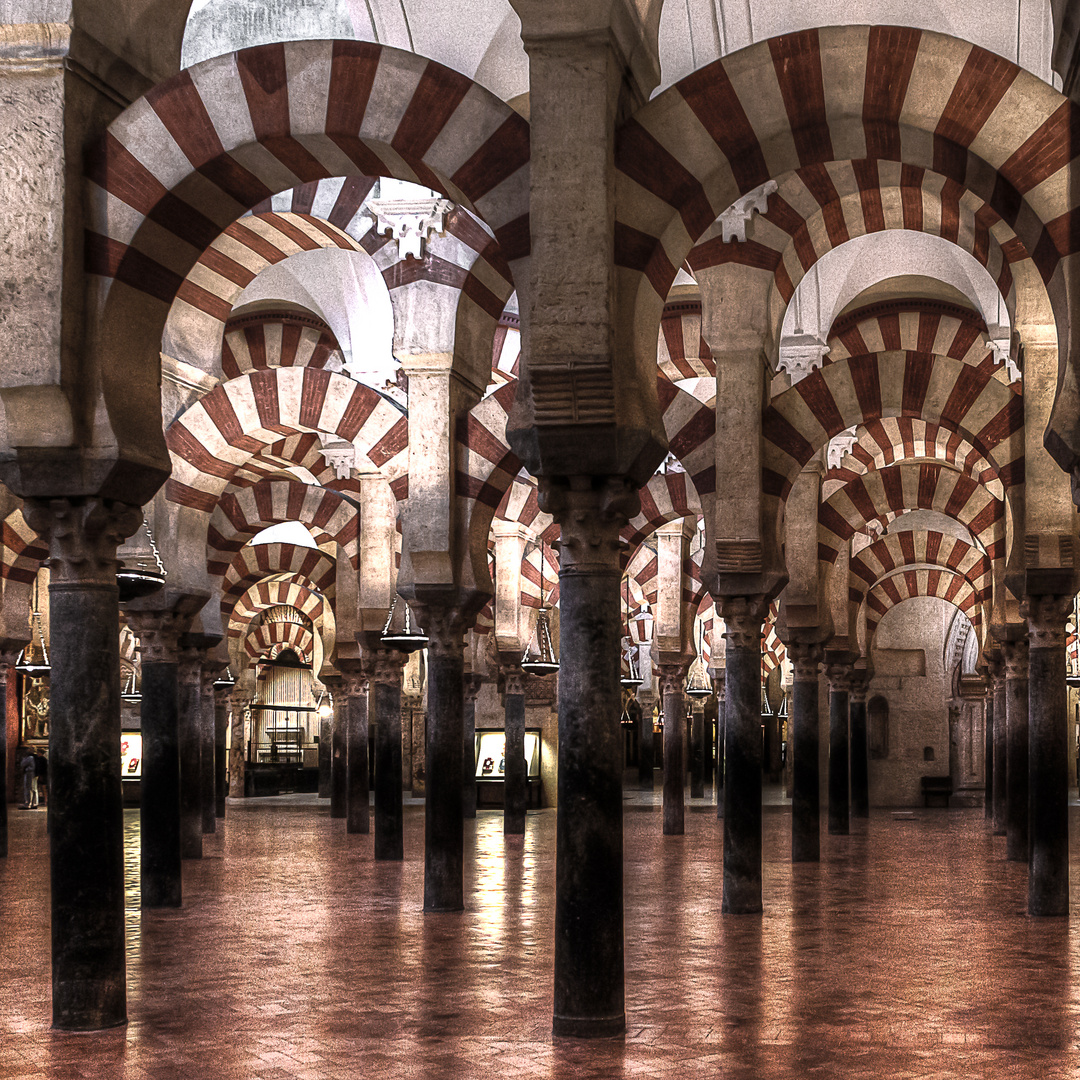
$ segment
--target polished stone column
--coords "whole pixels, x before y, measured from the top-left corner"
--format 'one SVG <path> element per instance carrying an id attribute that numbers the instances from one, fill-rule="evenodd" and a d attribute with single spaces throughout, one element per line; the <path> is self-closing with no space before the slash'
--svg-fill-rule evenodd
<path id="1" fill-rule="evenodd" d="M 704 798 L 704 777 L 705 761 L 704 728 L 705 715 L 704 710 L 704 703 L 699 699 L 694 701 L 691 707 L 690 788 L 691 798 Z"/>
<path id="2" fill-rule="evenodd" d="M 368 698 L 367 675 L 360 670 L 345 670 L 343 660 L 342 693 L 344 698 L 346 758 L 346 775 L 345 792 L 347 833 L 366 834 L 370 832 Z"/>
<path id="3" fill-rule="evenodd" d="M 330 799 L 332 790 L 332 755 L 333 711 L 331 705 L 324 715 L 319 715 L 319 740 L 318 763 L 319 772 L 318 787 L 318 799 Z M 324 699 L 324 705 L 329 703 L 329 699 Z"/>
<path id="4" fill-rule="evenodd" d="M 1034 916 L 1068 915 L 1069 909 L 1068 794 L 1068 755 L 1069 751 L 1064 623 L 1073 606 L 1073 594 L 1065 595 L 1038 595 L 1025 597 L 1029 650 L 1029 839 L 1028 914 Z"/>
<path id="5" fill-rule="evenodd" d="M 1028 862 L 1028 810 L 1029 726 L 1028 718 L 1029 700 L 1029 642 L 1025 639 L 1002 642 L 1005 671 L 1005 706 L 1007 729 L 1007 768 L 1006 772 L 1007 800 L 1006 822 L 1007 828 L 1007 859 L 1011 861 Z"/>
<path id="6" fill-rule="evenodd" d="M 464 651 L 465 621 L 457 608 L 427 604 L 417 607 L 417 614 L 428 636 L 428 704 L 425 749 L 425 847 L 424 912 L 460 911 L 464 908 L 462 778 L 463 771 Z M 507 780 L 510 776 L 510 750 L 507 746 L 506 755 Z M 523 726 L 520 752 L 523 759 Z"/>
<path id="7" fill-rule="evenodd" d="M 990 657 L 989 672 L 992 679 L 992 691 L 994 699 L 993 752 L 993 834 L 1003 836 L 1007 835 L 1007 750 L 1008 744 L 1007 729 L 1005 664 L 1000 650 L 995 650 Z"/>
<path id="8" fill-rule="evenodd" d="M 621 687 L 620 530 L 640 508 L 639 496 L 628 481 L 572 476 L 567 483 L 540 479 L 540 506 L 560 524 L 560 638 L 558 774 L 553 1034 L 588 1037 L 619 1035 L 625 1031 L 624 989 Z"/>
<path id="9" fill-rule="evenodd" d="M 749 597 L 720 597 L 717 604 L 726 627 L 726 709 L 722 912 L 736 914 L 762 912 L 762 814 L 761 661 L 761 632 L 767 606 L 763 596 Z"/>
<path id="10" fill-rule="evenodd" d="M 337 675 L 323 677 L 323 681 L 331 695 L 333 708 L 331 743 L 331 793 L 330 818 L 335 819 L 344 819 L 347 815 L 347 751 L 345 698 L 343 690 L 343 679 Z"/>
<path id="11" fill-rule="evenodd" d="M 214 684 L 222 668 L 221 664 L 204 662 L 201 672 L 200 695 L 200 784 L 201 826 L 204 835 L 214 833 L 216 829 L 216 778 L 215 755 L 216 731 L 216 708 Z"/>
<path id="12" fill-rule="evenodd" d="M 227 771 L 226 736 L 229 724 L 228 701 L 228 686 L 213 688 L 215 725 L 214 730 L 214 789 L 215 793 L 214 806 L 215 818 L 224 819 L 226 815 L 226 800 L 228 792 Z"/>
<path id="13" fill-rule="evenodd" d="M 184 859 L 198 859 L 202 857 L 202 789 L 201 756 L 202 741 L 201 660 L 197 650 L 188 648 L 181 651 L 178 672 L 178 716 L 180 771 L 181 852 Z"/>
<path id="14" fill-rule="evenodd" d="M 245 779 L 246 746 L 245 716 L 247 703 L 249 696 L 247 692 L 234 689 L 229 697 L 231 716 L 229 767 L 229 797 L 240 798 L 244 797 Z"/>
<path id="15" fill-rule="evenodd" d="M 820 860 L 819 679 L 819 670 L 824 654 L 821 645 L 794 640 L 787 643 L 787 653 L 794 667 L 789 753 L 792 757 L 793 778 L 792 813 L 792 861 L 797 862 L 815 862 Z"/>
<path id="16" fill-rule="evenodd" d="M 525 830 L 528 797 L 527 780 L 527 765 L 524 748 L 525 722 L 525 700 L 524 673 L 518 668 L 510 668 L 505 671 L 504 746 L 504 834 L 524 834 Z"/>
<path id="17" fill-rule="evenodd" d="M 717 811 L 717 819 L 724 819 L 726 757 L 726 673 L 712 674 L 714 689 L 717 696 L 717 719 L 715 753 L 715 784 Z"/>
<path id="18" fill-rule="evenodd" d="M 852 670 L 850 664 L 842 662 L 829 662 L 825 668 L 830 690 L 830 742 L 828 784 L 828 831 L 830 835 L 847 835 L 849 831 L 849 691 Z"/>
<path id="19" fill-rule="evenodd" d="M 374 856 L 376 860 L 403 860 L 402 757 L 401 720 L 401 677 L 406 658 L 403 654 L 387 649 L 375 649 L 372 658 L 373 667 L 369 686 L 369 722 L 375 724 Z"/>
<path id="20" fill-rule="evenodd" d="M 994 814 L 994 708 L 995 702 L 993 684 L 991 680 L 988 686 L 984 701 L 984 817 L 992 821 Z"/>
<path id="21" fill-rule="evenodd" d="M 179 733 L 178 724 L 178 641 L 180 629 L 175 613 L 168 611 L 131 611 L 127 613 L 127 622 L 138 638 L 141 660 L 141 688 L 142 780 L 140 784 L 140 864 L 141 906 L 145 908 L 180 907 L 182 902 Z"/>
<path id="22" fill-rule="evenodd" d="M 684 733 L 685 723 L 684 690 L 686 668 L 685 664 L 661 664 L 658 669 L 664 716 L 663 743 L 663 835 L 684 835 L 684 797 L 685 779 L 684 756 Z"/>
<path id="23" fill-rule="evenodd" d="M 854 818 L 869 819 L 869 758 L 866 703 L 867 699 L 869 678 L 865 671 L 857 670 L 853 674 L 849 694 L 851 814 Z"/>
<path id="24" fill-rule="evenodd" d="M 475 719 L 476 699 L 482 684 L 482 677 L 475 674 L 467 674 L 464 681 L 463 726 L 463 755 L 462 798 L 463 816 L 467 819 L 475 819 L 477 807 L 475 740 Z"/>
<path id="25" fill-rule="evenodd" d="M 119 747 L 120 723 L 119 605 L 116 581 L 118 545 L 136 530 L 143 516 L 139 508 L 98 498 L 26 500 L 25 520 L 49 546 L 51 576 L 49 594 L 51 660 L 49 816 L 53 1027 L 60 1030 L 96 1030 L 126 1023 L 123 820 Z"/>
<path id="26" fill-rule="evenodd" d="M 12 651 L 0 649 L 0 857 L 6 857 L 8 853 L 7 770 L 7 698 L 10 670 L 16 661 L 23 643 L 19 643 L 19 649 Z"/>
<path id="27" fill-rule="evenodd" d="M 648 791 L 654 788 L 655 752 L 653 702 L 650 700 L 644 703 L 639 702 L 641 715 L 639 726 L 639 784 Z"/>

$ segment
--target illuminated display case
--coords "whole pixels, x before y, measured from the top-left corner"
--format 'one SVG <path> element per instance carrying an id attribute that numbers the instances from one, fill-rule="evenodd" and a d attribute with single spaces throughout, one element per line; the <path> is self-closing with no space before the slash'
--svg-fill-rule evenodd
<path id="1" fill-rule="evenodd" d="M 141 779 L 142 756 L 142 740 L 141 733 L 137 731 L 122 731 L 121 739 L 122 780 L 128 781 Z"/>
<path id="2" fill-rule="evenodd" d="M 505 776 L 505 736 L 502 730 L 476 731 L 475 742 L 475 752 L 477 792 L 477 805 L 483 807 L 501 807 L 503 803 L 503 791 Z M 528 804 L 530 808 L 539 808 L 542 804 L 540 771 L 541 753 L 541 729 L 527 729 L 524 738 L 524 746 L 528 767 Z"/>

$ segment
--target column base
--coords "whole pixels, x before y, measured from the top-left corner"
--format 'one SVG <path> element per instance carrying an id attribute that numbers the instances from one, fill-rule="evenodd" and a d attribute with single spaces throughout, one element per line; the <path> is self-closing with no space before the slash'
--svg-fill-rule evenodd
<path id="1" fill-rule="evenodd" d="M 557 1037 L 584 1038 L 617 1038 L 625 1035 L 626 1027 L 625 1012 L 608 1017 L 575 1017 L 554 1015 L 552 1033 Z"/>
<path id="2" fill-rule="evenodd" d="M 450 914 L 464 911 L 464 903 L 459 903 L 447 906 L 425 903 L 423 907 L 424 914 L 435 913 L 446 913 Z"/>

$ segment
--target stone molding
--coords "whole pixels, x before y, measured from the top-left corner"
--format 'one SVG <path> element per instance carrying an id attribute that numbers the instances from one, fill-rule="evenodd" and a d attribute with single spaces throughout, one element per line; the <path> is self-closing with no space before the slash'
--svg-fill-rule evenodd
<path id="1" fill-rule="evenodd" d="M 724 638 L 730 648 L 754 649 L 760 651 L 763 623 L 768 610 L 768 603 L 763 595 L 747 596 L 720 597 L 715 601 L 725 624 Z"/>
<path id="2" fill-rule="evenodd" d="M 822 645 L 818 643 L 793 640 L 786 644 L 787 655 L 793 666 L 794 672 L 794 680 L 798 682 L 810 682 L 817 683 L 819 679 L 819 669 L 824 659 L 824 650 Z"/>
<path id="3" fill-rule="evenodd" d="M 1063 648 L 1065 643 L 1065 620 L 1073 608 L 1074 598 L 1072 594 L 1063 595 L 1045 594 L 1025 597 L 1020 612 L 1027 620 L 1030 648 Z"/>
<path id="4" fill-rule="evenodd" d="M 117 547 L 141 526 L 144 514 L 140 507 L 96 497 L 83 498 L 27 499 L 24 506 L 24 519 L 48 544 L 52 585 L 115 586 L 118 566 Z"/>
<path id="5" fill-rule="evenodd" d="M 1027 681 L 1029 677 L 1029 644 L 1026 639 L 1001 642 L 1005 668 L 1005 676 L 1007 681 Z"/>
<path id="6" fill-rule="evenodd" d="M 560 573 L 621 573 L 619 558 L 624 545 L 619 532 L 640 510 L 640 496 L 627 477 L 610 477 L 595 486 L 591 477 L 573 477 L 566 481 L 541 478 L 539 482 L 539 503 L 541 510 L 550 514 L 560 527 L 560 538 L 557 542 L 560 562 Z"/>

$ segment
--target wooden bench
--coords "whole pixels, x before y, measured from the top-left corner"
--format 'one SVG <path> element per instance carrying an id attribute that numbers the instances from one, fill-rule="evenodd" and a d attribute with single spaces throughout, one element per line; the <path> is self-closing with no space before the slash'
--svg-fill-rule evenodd
<path id="1" fill-rule="evenodd" d="M 952 794 L 952 782 L 950 776 L 921 776 L 921 786 L 924 803 L 924 807 L 948 807 L 950 798 Z"/>

